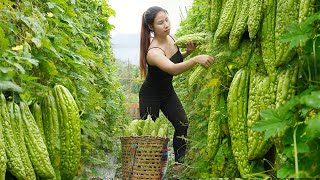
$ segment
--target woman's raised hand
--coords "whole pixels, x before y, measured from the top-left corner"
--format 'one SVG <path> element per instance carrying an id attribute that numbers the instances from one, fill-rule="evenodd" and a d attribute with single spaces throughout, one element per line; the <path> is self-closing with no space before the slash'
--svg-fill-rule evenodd
<path id="1" fill-rule="evenodd" d="M 186 46 L 188 46 L 186 48 L 186 52 L 188 55 L 194 51 L 196 49 L 197 45 L 194 43 L 190 41 L 191 42 L 188 42 Z"/>
<path id="2" fill-rule="evenodd" d="M 211 66 L 214 62 L 214 58 L 212 56 L 206 55 L 198 55 L 197 57 L 196 55 L 195 61 L 200 64 L 204 67 L 207 68 Z"/>

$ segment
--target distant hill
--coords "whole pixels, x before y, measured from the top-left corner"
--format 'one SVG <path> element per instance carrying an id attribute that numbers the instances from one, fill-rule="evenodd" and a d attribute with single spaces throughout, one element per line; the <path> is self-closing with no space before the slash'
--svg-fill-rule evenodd
<path id="1" fill-rule="evenodd" d="M 112 39 L 111 39 L 113 50 L 114 53 L 116 58 L 122 61 L 127 62 L 129 58 L 130 63 L 133 64 L 138 65 L 139 63 L 139 58 L 140 38 L 140 34 L 136 33 L 137 34 L 117 34 L 113 35 Z"/>

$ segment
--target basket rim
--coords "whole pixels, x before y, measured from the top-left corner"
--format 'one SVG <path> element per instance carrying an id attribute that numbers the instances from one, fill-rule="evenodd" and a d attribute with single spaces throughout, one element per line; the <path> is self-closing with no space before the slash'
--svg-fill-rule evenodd
<path id="1" fill-rule="evenodd" d="M 164 140 L 162 141 L 168 142 L 169 140 L 169 138 L 167 137 L 151 136 L 149 135 L 142 135 L 140 136 L 121 136 L 120 139 L 121 141 L 130 140 L 128 139 L 143 140 L 147 139 L 150 140 Z"/>

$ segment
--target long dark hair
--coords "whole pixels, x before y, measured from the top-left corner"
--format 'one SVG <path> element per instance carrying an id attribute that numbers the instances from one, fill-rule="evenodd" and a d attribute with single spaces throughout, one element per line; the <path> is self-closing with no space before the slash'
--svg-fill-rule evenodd
<path id="1" fill-rule="evenodd" d="M 146 57 L 148 49 L 150 45 L 151 35 L 152 30 L 149 28 L 153 25 L 154 21 L 155 18 L 158 12 L 162 11 L 166 13 L 168 12 L 164 9 L 160 7 L 156 6 L 152 6 L 145 11 L 142 16 L 142 21 L 140 37 L 140 73 L 142 78 L 145 78 L 147 74 L 147 66 Z"/>

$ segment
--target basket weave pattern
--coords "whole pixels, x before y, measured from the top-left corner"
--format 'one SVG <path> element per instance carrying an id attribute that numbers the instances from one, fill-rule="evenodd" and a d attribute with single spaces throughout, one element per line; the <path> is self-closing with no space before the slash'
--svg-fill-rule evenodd
<path id="1" fill-rule="evenodd" d="M 168 145 L 167 144 L 169 140 L 168 138 L 149 136 L 132 136 L 128 137 L 122 137 L 120 138 L 122 146 L 122 173 L 123 179 L 129 180 L 128 179 L 131 173 L 130 180 L 138 179 L 140 180 L 149 179 L 147 180 L 154 179 L 161 179 L 162 167 L 167 164 L 163 164 L 162 160 L 163 150 L 164 145 Z M 138 147 L 135 152 L 134 159 L 132 153 L 132 148 L 135 143 Z"/>

